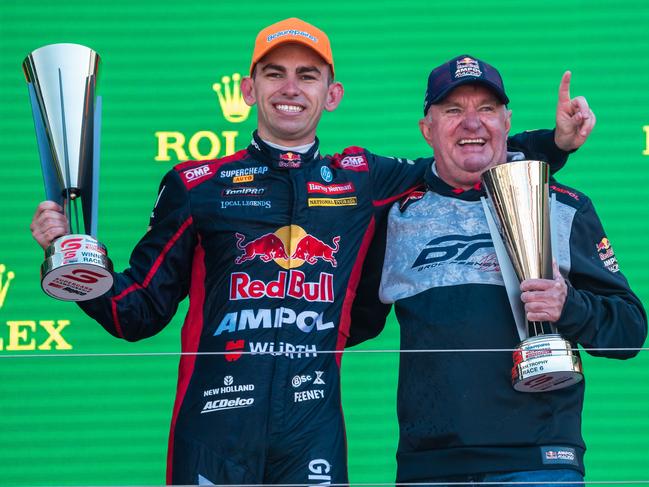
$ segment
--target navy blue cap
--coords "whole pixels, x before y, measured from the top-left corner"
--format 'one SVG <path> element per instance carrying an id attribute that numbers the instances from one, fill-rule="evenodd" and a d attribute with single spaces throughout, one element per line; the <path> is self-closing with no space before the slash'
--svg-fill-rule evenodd
<path id="1" fill-rule="evenodd" d="M 490 65 L 474 57 L 465 54 L 454 58 L 433 69 L 429 75 L 424 104 L 424 116 L 431 105 L 441 102 L 455 87 L 471 83 L 480 83 L 490 88 L 503 104 L 508 104 L 509 100 L 505 92 L 502 79 L 497 69 Z"/>

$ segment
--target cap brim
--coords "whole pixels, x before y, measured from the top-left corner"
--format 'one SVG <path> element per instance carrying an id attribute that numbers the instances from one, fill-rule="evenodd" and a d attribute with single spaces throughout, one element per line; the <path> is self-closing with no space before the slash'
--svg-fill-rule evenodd
<path id="1" fill-rule="evenodd" d="M 255 65 L 272 50 L 280 46 L 291 43 L 299 44 L 308 48 L 318 55 L 327 64 L 328 64 L 332 71 L 332 77 L 334 74 L 333 60 L 326 57 L 314 47 L 310 41 L 292 37 L 290 38 L 286 38 L 269 45 L 258 53 L 256 53 L 252 60 L 250 68 L 250 74 L 252 75 Z"/>

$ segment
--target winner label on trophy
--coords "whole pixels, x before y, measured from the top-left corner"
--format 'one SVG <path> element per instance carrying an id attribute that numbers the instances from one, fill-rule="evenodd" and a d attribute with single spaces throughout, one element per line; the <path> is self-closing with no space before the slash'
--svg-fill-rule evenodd
<path id="1" fill-rule="evenodd" d="M 46 258 L 41 267 L 42 288 L 49 296 L 68 301 L 82 301 L 101 296 L 113 286 L 112 264 L 107 255 L 106 247 L 96 240 L 99 167 L 99 139 L 101 116 L 101 97 L 95 97 L 99 55 L 89 47 L 73 44 L 53 44 L 36 49 L 23 62 L 23 70 L 27 79 L 47 199 L 56 202 L 64 207 L 73 234 L 55 239 L 46 250 Z"/>
<path id="2" fill-rule="evenodd" d="M 552 279 L 552 254 L 550 232 L 549 191 L 548 183 L 549 173 L 547 164 L 540 161 L 517 161 L 496 166 L 486 171 L 482 176 L 488 197 L 485 209 L 496 251 L 521 340 L 513 354 L 512 383 L 516 390 L 524 392 L 540 392 L 561 389 L 577 383 L 582 380 L 581 362 L 570 342 L 561 337 L 549 322 L 528 322 L 520 296 L 520 282 L 526 279 Z"/>

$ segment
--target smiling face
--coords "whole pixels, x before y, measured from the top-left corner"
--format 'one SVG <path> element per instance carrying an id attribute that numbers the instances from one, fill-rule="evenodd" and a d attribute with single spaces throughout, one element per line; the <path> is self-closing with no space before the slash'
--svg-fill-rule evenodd
<path id="1" fill-rule="evenodd" d="M 256 104 L 258 112 L 258 134 L 263 139 L 283 146 L 296 146 L 310 143 L 314 140 L 317 126 L 323 110 L 332 111 L 338 106 L 343 94 L 343 89 L 341 83 L 330 83 L 330 69 L 328 64 L 312 50 L 300 44 L 287 43 L 272 50 L 257 63 L 254 70 L 254 77 L 242 80 L 241 89 L 244 99 L 248 105 Z"/>
<path id="2" fill-rule="evenodd" d="M 425 118 L 420 121 L 420 128 L 424 137 L 434 150 L 437 171 L 441 179 L 453 186 L 464 189 L 468 189 L 478 182 L 482 173 L 495 165 L 506 161 L 506 142 L 510 127 L 511 112 L 502 103 L 488 88 L 480 84 L 468 84 L 457 87 L 440 103 L 431 105 Z"/>

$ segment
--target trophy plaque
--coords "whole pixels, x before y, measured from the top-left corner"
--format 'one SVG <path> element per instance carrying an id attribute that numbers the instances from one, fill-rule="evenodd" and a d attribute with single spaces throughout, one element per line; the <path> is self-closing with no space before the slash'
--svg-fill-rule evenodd
<path id="1" fill-rule="evenodd" d="M 66 301 L 82 301 L 101 296 L 113 286 L 112 264 L 107 255 L 106 247 L 96 240 L 97 225 L 99 164 L 99 140 L 101 116 L 101 97 L 95 97 L 99 57 L 91 48 L 75 44 L 52 44 L 36 49 L 24 61 L 22 67 L 27 80 L 47 199 L 62 205 L 73 233 L 55 239 L 46 250 L 46 258 L 41 267 L 42 288 L 49 296 Z"/>
<path id="2" fill-rule="evenodd" d="M 540 161 L 516 161 L 495 166 L 484 173 L 482 177 L 489 199 L 488 203 L 493 215 L 499 233 L 519 284 L 526 279 L 553 279 L 550 233 L 549 194 L 548 182 L 549 174 L 547 163 Z M 516 348 L 513 354 L 512 383 L 516 390 L 524 392 L 538 392 L 562 389 L 581 381 L 583 377 L 580 359 L 570 342 L 561 337 L 549 322 L 527 322 L 523 311 L 527 336 Z M 520 302 L 520 290 L 517 296 Z"/>

